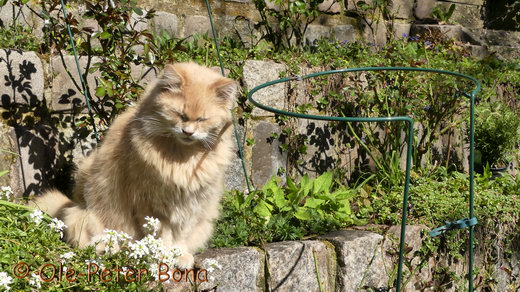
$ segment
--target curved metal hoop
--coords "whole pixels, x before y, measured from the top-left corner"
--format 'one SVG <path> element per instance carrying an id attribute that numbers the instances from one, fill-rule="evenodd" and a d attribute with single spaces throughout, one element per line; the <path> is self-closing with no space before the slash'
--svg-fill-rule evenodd
<path id="1" fill-rule="evenodd" d="M 410 117 L 406 116 L 386 117 L 335 117 L 320 115 L 313 115 L 291 112 L 267 106 L 256 101 L 252 96 L 258 91 L 262 89 L 277 84 L 297 80 L 303 80 L 324 75 L 354 72 L 377 71 L 410 71 L 442 74 L 449 75 L 466 79 L 472 82 L 475 86 L 471 92 L 462 94 L 470 99 L 470 157 L 469 161 L 470 177 L 470 186 L 469 219 L 474 218 L 474 113 L 475 99 L 477 94 L 481 89 L 481 83 L 473 77 L 455 72 L 435 69 L 406 67 L 365 67 L 363 68 L 351 68 L 319 72 L 306 75 L 287 78 L 283 78 L 262 84 L 252 89 L 248 94 L 248 100 L 256 106 L 264 110 L 280 115 L 288 116 L 307 119 L 344 122 L 388 122 L 403 121 L 407 123 L 407 151 L 405 177 L 405 183 L 402 207 L 402 214 L 399 255 L 396 291 L 401 291 L 402 276 L 404 259 L 405 238 L 410 178 L 414 130 L 413 128 L 414 120 Z M 468 285 L 468 290 L 473 292 L 473 276 L 474 254 L 473 242 L 474 240 L 474 226 L 469 226 L 470 235 L 469 246 Z"/>

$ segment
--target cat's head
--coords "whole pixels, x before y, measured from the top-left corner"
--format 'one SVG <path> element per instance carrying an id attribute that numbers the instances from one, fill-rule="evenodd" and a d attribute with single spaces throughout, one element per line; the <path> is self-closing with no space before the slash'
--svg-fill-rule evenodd
<path id="1" fill-rule="evenodd" d="M 200 144 L 210 148 L 215 142 L 223 127 L 228 126 L 231 119 L 231 110 L 234 106 L 238 88 L 237 82 L 225 77 L 210 69 L 193 63 L 178 63 L 171 65 L 167 65 L 148 95 L 141 103 L 140 119 L 144 126 L 143 128 L 148 136 L 167 136 L 172 137 L 184 145 Z"/>

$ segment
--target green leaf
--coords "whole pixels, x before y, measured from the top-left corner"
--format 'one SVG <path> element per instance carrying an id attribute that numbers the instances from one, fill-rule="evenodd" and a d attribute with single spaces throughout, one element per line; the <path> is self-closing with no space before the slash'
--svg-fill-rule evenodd
<path id="1" fill-rule="evenodd" d="M 0 171 L 0 177 L 1 177 L 9 173 L 9 170 L 3 170 L 5 171 Z"/>
<path id="2" fill-rule="evenodd" d="M 120 109 L 124 107 L 124 105 L 118 102 L 116 103 L 114 104 L 116 105 L 114 105 L 116 109 Z"/>
<path id="3" fill-rule="evenodd" d="M 101 86 L 97 88 L 96 89 L 95 95 L 98 97 L 104 97 L 106 93 L 105 87 Z"/>
<path id="4" fill-rule="evenodd" d="M 106 31 L 104 31 L 97 36 L 101 39 L 108 39 L 112 37 L 112 34 Z"/>
<path id="5" fill-rule="evenodd" d="M 5 6 L 8 0 L 0 0 L 0 7 L 3 6 Z"/>
<path id="6" fill-rule="evenodd" d="M 313 191 L 316 194 L 324 192 L 329 190 L 332 184 L 333 178 L 332 172 L 326 172 L 314 180 L 314 184 Z"/>
<path id="7" fill-rule="evenodd" d="M 305 207 L 299 207 L 295 213 L 294 212 L 294 216 L 298 219 L 306 221 L 311 219 L 311 216 L 308 211 Z"/>
<path id="8" fill-rule="evenodd" d="M 448 13 L 447 11 L 445 18 L 446 16 L 446 21 L 450 19 L 453 14 L 455 10 L 456 6 L 455 4 L 451 4 L 449 8 Z"/>
<path id="9" fill-rule="evenodd" d="M 274 196 L 273 200 L 275 205 L 278 209 L 282 209 L 284 206 L 288 205 L 288 201 L 285 198 L 283 190 L 279 189 L 275 192 L 274 191 Z"/>
<path id="10" fill-rule="evenodd" d="M 326 201 L 322 199 L 312 198 L 312 197 L 307 199 L 304 206 L 310 208 L 314 209 L 321 205 Z"/>
<path id="11" fill-rule="evenodd" d="M 259 200 L 255 208 L 254 207 L 254 212 L 262 217 L 268 218 L 272 215 L 271 212 L 273 208 L 270 204 L 263 200 Z"/>
<path id="12" fill-rule="evenodd" d="M 134 8 L 133 9 L 133 10 L 137 15 L 142 16 L 144 14 L 142 9 L 136 7 Z"/>
<path id="13" fill-rule="evenodd" d="M 311 190 L 313 186 L 313 181 L 309 179 L 308 175 L 306 173 L 302 178 L 300 182 L 300 187 L 302 191 L 303 196 L 301 197 L 306 197 L 309 193 Z M 299 200 L 300 202 L 302 198 L 299 198 Z"/>

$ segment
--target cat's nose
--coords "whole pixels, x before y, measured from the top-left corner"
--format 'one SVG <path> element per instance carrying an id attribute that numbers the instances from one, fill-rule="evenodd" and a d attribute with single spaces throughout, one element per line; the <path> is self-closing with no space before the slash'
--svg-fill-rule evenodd
<path id="1" fill-rule="evenodd" d="M 195 133 L 193 131 L 189 131 L 189 130 L 184 129 L 182 130 L 185 135 L 187 136 L 191 136 Z"/>

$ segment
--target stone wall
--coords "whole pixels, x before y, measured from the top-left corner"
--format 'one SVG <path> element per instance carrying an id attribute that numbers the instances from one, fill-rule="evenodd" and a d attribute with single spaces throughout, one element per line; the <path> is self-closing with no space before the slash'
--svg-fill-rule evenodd
<path id="1" fill-rule="evenodd" d="M 355 0 L 325 0 L 318 8 L 324 13 L 307 27 L 306 38 L 308 44 L 321 37 L 333 37 L 340 41 L 368 40 L 382 46 L 390 38 L 432 31 L 441 31 L 447 35 L 465 43 L 477 54 L 482 56 L 493 52 L 512 58 L 520 57 L 520 42 L 516 41 L 520 36 L 520 32 L 512 31 L 513 26 L 507 30 L 494 30 L 492 24 L 498 20 L 492 19 L 488 11 L 503 10 L 504 0 L 500 3 L 492 1 L 480 0 L 388 0 L 387 13 L 384 18 L 379 15 L 360 17 L 363 13 Z M 179 37 L 188 37 L 193 34 L 210 32 L 210 23 L 204 1 L 194 0 L 179 1 L 175 0 L 139 0 L 140 4 L 147 8 L 161 11 L 151 25 L 158 31 L 165 31 Z M 259 34 L 251 28 L 261 20 L 252 0 L 210 0 L 220 33 L 239 37 L 247 45 L 258 39 Z M 438 11 L 447 11 L 453 3 L 456 8 L 447 22 L 436 18 Z M 483 35 L 490 35 L 493 40 L 487 37 L 479 38 Z M 375 2 L 367 0 L 367 4 L 371 5 Z"/>
<path id="2" fill-rule="evenodd" d="M 0 101 L 0 109 L 3 122 L 2 140 L 9 141 L 3 149 L 17 154 L 1 160 L 0 169 L 11 169 L 10 174 L 1 179 L 13 187 L 18 195 L 27 195 L 37 193 L 46 188 L 55 187 L 65 190 L 71 185 L 70 175 L 79 159 L 88 154 L 96 145 L 95 138 L 77 123 L 87 116 L 84 98 L 72 80 L 79 82 L 72 56 L 66 56 L 62 59 L 57 55 L 48 60 L 42 59 L 32 52 L 23 52 L 12 50 L 0 50 L 0 71 L 7 82 L 1 84 L 3 94 Z M 244 126 L 238 126 L 239 139 L 244 149 L 246 170 L 254 185 L 259 188 L 273 175 L 284 169 L 295 177 L 305 174 L 316 176 L 328 170 L 339 168 L 344 169 L 348 175 L 371 164 L 371 160 L 358 151 L 358 146 L 335 127 L 338 123 L 297 119 L 291 120 L 290 128 L 307 138 L 307 153 L 300 156 L 298 164 L 291 160 L 294 151 L 282 151 L 280 146 L 283 142 L 283 130 L 275 120 L 274 114 L 255 107 Z M 295 81 L 296 84 L 282 83 L 257 92 L 254 97 L 259 102 L 279 109 L 291 109 L 296 104 L 307 101 L 303 89 L 306 85 Z M 269 61 L 245 60 L 243 68 L 243 83 L 248 91 L 265 82 L 277 79 L 289 70 L 284 65 Z M 442 159 L 449 147 L 452 157 L 462 166 L 467 167 L 468 145 L 460 131 L 442 137 L 433 147 Z M 246 184 L 242 164 L 237 154 L 232 166 L 228 171 L 227 188 L 245 190 Z M 157 74 L 153 68 L 135 67 L 133 75 L 144 85 Z M 87 78 L 91 88 L 96 88 L 95 73 Z M 321 68 L 302 68 L 302 74 L 319 71 Z M 405 166 L 405 155 L 401 155 L 401 167 Z M 246 139 L 255 142 L 251 145 L 244 143 Z M 288 99 L 289 90 L 295 97 Z M 418 123 L 416 131 L 422 131 Z M 84 65 L 84 60 L 80 57 L 80 63 Z"/>
<path id="3" fill-rule="evenodd" d="M 310 291 L 390 291 L 396 276 L 400 227 L 396 226 L 391 227 L 371 226 L 378 232 L 363 230 L 341 230 L 310 240 L 270 243 L 258 248 L 251 247 L 210 249 L 196 256 L 196 266 L 207 270 L 207 282 L 203 277 L 196 288 L 186 283 L 167 283 L 168 291 L 207 291 Z M 426 256 L 422 249 L 427 231 L 424 226 L 407 226 L 405 262 L 402 286 L 404 291 L 464 291 L 468 285 L 463 276 L 467 272 L 466 259 L 457 259 L 447 255 Z M 508 287 L 520 284 L 516 279 L 520 276 L 519 253 L 515 250 L 510 260 L 499 259 L 492 267 L 485 267 L 496 281 L 496 291 L 507 291 Z M 447 273 L 453 272 L 460 276 L 459 280 L 449 280 L 441 277 L 443 268 L 448 268 Z M 477 253 L 477 265 L 481 259 Z"/>

